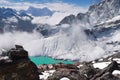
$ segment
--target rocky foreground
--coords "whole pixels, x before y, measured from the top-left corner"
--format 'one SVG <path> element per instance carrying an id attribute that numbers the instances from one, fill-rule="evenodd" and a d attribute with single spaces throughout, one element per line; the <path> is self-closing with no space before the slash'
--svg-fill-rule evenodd
<path id="1" fill-rule="evenodd" d="M 120 63 L 119 65 L 120 61 L 120 53 L 116 54 L 115 54 L 111 56 L 104 58 L 98 59 L 94 61 L 88 62 L 84 62 L 80 63 L 80 62 L 73 64 L 71 64 L 67 65 L 63 64 L 59 63 L 61 64 L 47 65 L 42 65 L 38 66 L 40 72 L 42 72 L 41 76 L 40 74 L 40 79 L 43 80 L 120 80 Z"/>

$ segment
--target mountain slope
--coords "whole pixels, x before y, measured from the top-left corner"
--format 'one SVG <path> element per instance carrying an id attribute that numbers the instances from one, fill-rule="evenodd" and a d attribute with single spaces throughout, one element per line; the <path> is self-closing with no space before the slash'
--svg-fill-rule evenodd
<path id="1" fill-rule="evenodd" d="M 93 26 L 97 24 L 102 23 L 105 21 L 110 19 L 118 15 L 120 15 L 120 0 L 102 0 L 100 3 L 92 5 L 93 6 L 90 6 L 88 11 L 84 14 L 83 13 L 79 13 L 76 17 L 76 18 L 71 19 L 71 22 L 68 23 L 72 24 L 73 22 L 73 20 L 78 20 L 81 24 L 81 22 L 85 22 L 85 24 L 88 23 L 91 25 L 89 26 Z M 61 22 L 60 21 L 60 25 L 62 21 L 62 24 L 64 22 L 64 24 L 69 24 L 64 21 L 70 21 L 69 20 L 70 16 L 71 17 L 71 15 L 69 16 L 64 18 Z M 67 18 L 68 20 L 64 20 Z"/>
<path id="2" fill-rule="evenodd" d="M 6 8 L 2 7 L 4 8 L 0 8 L 0 24 L 1 32 L 8 31 L 18 30 L 23 31 L 28 31 L 29 32 L 33 30 L 35 26 L 35 25 L 31 23 L 32 17 L 28 15 L 25 13 L 20 13 L 15 10 L 14 10 L 10 8 Z"/>
<path id="3" fill-rule="evenodd" d="M 55 11 L 52 11 L 46 7 L 42 8 L 36 8 L 31 6 L 26 10 L 22 10 L 19 12 L 23 12 L 31 14 L 31 15 L 36 17 L 41 16 L 52 16 L 54 12 Z"/>
<path id="4" fill-rule="evenodd" d="M 104 56 L 113 54 L 117 52 L 119 52 L 120 48 L 119 42 L 120 42 L 119 38 L 120 34 L 119 32 L 120 26 L 120 21 L 119 17 L 120 11 L 120 1 L 118 0 L 103 0 L 98 4 L 94 5 L 90 6 L 90 7 L 87 13 L 83 14 L 84 13 L 80 13 L 76 16 L 72 15 L 66 17 L 62 20 L 58 26 L 59 27 L 53 28 L 57 30 L 58 30 L 57 33 L 51 36 L 41 39 L 29 44 L 35 44 L 40 43 L 39 46 L 35 46 L 42 51 L 39 53 L 39 51 L 33 52 L 35 53 L 41 54 L 44 55 L 48 55 L 56 58 L 69 59 L 84 61 L 87 61 Z M 29 45 L 25 45 L 26 50 L 30 51 L 32 52 L 30 49 L 32 48 L 26 46 L 28 46 Z M 70 24 L 68 25 L 63 25 L 65 24 Z"/>
<path id="5" fill-rule="evenodd" d="M 103 1 L 98 4 L 91 6 L 90 7 L 87 13 L 89 17 L 89 22 L 92 24 L 97 24 L 103 22 L 112 18 L 118 15 L 120 15 L 120 0 L 101 0 Z"/>

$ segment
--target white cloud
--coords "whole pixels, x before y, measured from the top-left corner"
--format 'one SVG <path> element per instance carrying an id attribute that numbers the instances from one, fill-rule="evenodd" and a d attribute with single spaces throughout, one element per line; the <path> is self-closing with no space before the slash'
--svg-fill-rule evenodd
<path id="1" fill-rule="evenodd" d="M 57 3 L 51 3 L 53 4 L 49 3 L 45 3 L 46 8 L 48 6 L 50 9 L 58 11 L 67 12 L 65 11 L 70 12 L 79 12 L 77 11 L 82 12 L 86 12 L 84 11 L 88 10 L 82 7 L 71 4 L 61 2 Z"/>
<path id="2" fill-rule="evenodd" d="M 80 7 L 75 5 L 61 2 L 57 3 L 53 3 L 52 4 L 50 3 L 41 4 L 35 5 L 32 6 L 39 8 L 38 7 L 40 8 L 44 7 L 48 7 L 50 9 L 54 11 L 57 11 L 50 17 L 35 17 L 33 21 L 31 22 L 36 23 L 46 23 L 52 25 L 58 24 L 64 17 L 72 14 L 76 15 L 81 12 L 83 13 L 87 11 L 87 8 Z"/>
<path id="3" fill-rule="evenodd" d="M 54 3 L 50 4 L 52 3 L 38 4 L 39 6 L 39 8 L 45 7 L 47 7 L 52 10 L 55 11 L 57 11 L 50 17 L 35 17 L 33 21 L 33 23 L 45 23 L 53 25 L 58 24 L 64 17 L 72 14 L 76 15 L 81 12 L 83 13 L 87 11 L 87 8 L 85 8 L 73 5 L 74 4 L 62 3 L 64 2 L 60 2 L 58 3 Z M 33 5 L 33 6 L 38 8 L 36 5 Z"/>
<path id="4" fill-rule="evenodd" d="M 29 42 L 36 40 L 41 38 L 41 35 L 40 34 L 35 32 L 33 33 L 22 32 L 18 32 L 8 33 L 7 32 L 3 34 L 0 34 L 0 53 L 2 49 L 8 50 L 13 47 L 14 47 L 15 44 L 23 45 L 23 46 L 28 43 L 29 45 Z"/>
<path id="5" fill-rule="evenodd" d="M 65 13 L 61 12 L 55 12 L 52 16 L 38 17 L 34 17 L 34 18 L 32 22 L 35 23 L 40 23 L 53 25 L 57 24 L 65 17 L 73 13 L 63 12 Z"/>

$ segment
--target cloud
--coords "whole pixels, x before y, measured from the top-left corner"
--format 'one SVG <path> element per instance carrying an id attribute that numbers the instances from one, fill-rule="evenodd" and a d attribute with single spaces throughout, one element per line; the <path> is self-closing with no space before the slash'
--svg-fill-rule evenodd
<path id="1" fill-rule="evenodd" d="M 61 2 L 57 3 L 50 3 L 38 4 L 38 6 L 34 5 L 33 6 L 38 8 L 39 5 L 39 8 L 46 7 L 47 7 L 51 10 L 56 11 L 52 16 L 44 17 L 35 17 L 33 21 L 31 22 L 36 23 L 46 23 L 52 25 L 56 25 L 57 24 L 65 17 L 72 14 L 75 15 L 76 15 L 81 12 L 81 13 L 85 13 L 87 10 L 87 8 L 81 7 L 71 4 Z"/>
<path id="2" fill-rule="evenodd" d="M 14 47 L 15 44 L 22 45 L 24 46 L 25 44 L 29 44 L 30 42 L 41 38 L 42 37 L 39 33 L 33 32 L 35 33 L 20 32 L 16 32 L 10 33 L 11 32 L 7 32 L 3 34 L 0 34 L 0 53 L 2 49 L 8 50 Z"/>
<path id="3" fill-rule="evenodd" d="M 73 4 L 63 3 L 64 2 L 61 2 L 57 3 L 51 3 L 53 4 L 49 3 L 45 3 L 46 8 L 47 6 L 51 9 L 56 11 L 69 12 L 79 12 L 77 11 L 82 12 L 84 12 L 88 9 L 82 8 L 84 7 L 77 6 Z"/>
<path id="4" fill-rule="evenodd" d="M 46 24 L 55 25 L 59 23 L 63 18 L 73 13 L 67 12 L 62 13 L 64 12 L 55 12 L 52 16 L 48 16 L 40 17 L 34 17 L 34 20 L 33 18 L 32 23 L 35 23 L 40 24 L 38 23 Z"/>
<path id="5" fill-rule="evenodd" d="M 81 12 L 82 13 L 86 12 L 87 10 L 87 8 L 81 7 L 71 4 L 60 2 L 58 3 L 50 3 L 38 4 L 38 6 L 34 5 L 32 6 L 39 8 L 47 7 L 51 10 L 55 11 L 55 12 L 52 16 L 44 17 L 35 17 L 33 21 L 31 22 L 36 23 L 46 23 L 52 25 L 58 24 L 63 18 L 67 16 L 72 14 L 76 15 Z"/>
<path id="6" fill-rule="evenodd" d="M 26 51 L 27 50 L 29 52 L 29 56 L 47 55 L 50 56 L 61 59 L 67 59 L 76 60 L 80 59 L 80 61 L 87 61 L 95 59 L 101 57 L 105 54 L 104 49 L 98 45 L 94 45 L 96 44 L 90 40 L 84 32 L 84 28 L 77 25 L 70 26 L 68 25 L 61 25 L 63 26 L 59 26 L 60 30 L 58 33 L 52 36 L 45 38 L 39 33 L 35 32 L 31 33 L 23 32 L 16 32 L 16 31 L 12 33 L 11 32 L 7 32 L 2 34 L 0 34 L 0 53 L 2 49 L 7 50 L 8 50 L 13 47 L 14 47 L 15 44 L 22 45 Z M 90 53 L 91 51 L 91 55 Z"/>

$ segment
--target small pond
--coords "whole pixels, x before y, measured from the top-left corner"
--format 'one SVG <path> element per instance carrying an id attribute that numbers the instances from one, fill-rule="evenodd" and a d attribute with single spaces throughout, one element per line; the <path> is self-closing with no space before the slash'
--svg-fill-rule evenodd
<path id="1" fill-rule="evenodd" d="M 55 64 L 60 63 L 69 64 L 73 64 L 75 62 L 68 60 L 62 60 L 56 59 L 46 56 L 38 56 L 36 57 L 29 57 L 31 61 L 35 63 L 36 65 L 47 64 Z"/>

